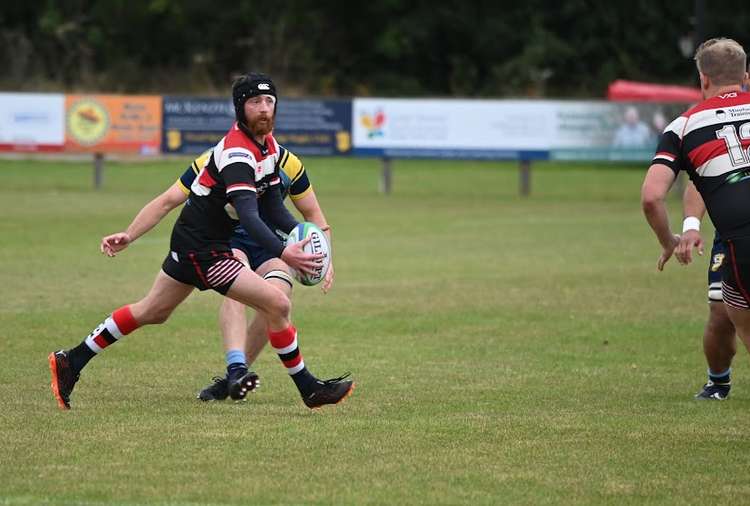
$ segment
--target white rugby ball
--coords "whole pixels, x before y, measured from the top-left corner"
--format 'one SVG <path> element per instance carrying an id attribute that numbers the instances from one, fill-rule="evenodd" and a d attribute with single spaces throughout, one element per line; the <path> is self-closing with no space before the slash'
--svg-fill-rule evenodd
<path id="1" fill-rule="evenodd" d="M 330 245 L 327 236 L 314 224 L 310 222 L 301 222 L 289 234 L 287 240 L 287 246 L 304 240 L 308 238 L 312 239 L 304 246 L 303 251 L 310 254 L 322 253 L 326 256 L 322 259 L 322 264 L 316 269 L 314 275 L 299 272 L 294 269 L 294 276 L 302 285 L 311 286 L 318 284 L 325 276 L 330 266 L 331 258 L 331 254 Z"/>

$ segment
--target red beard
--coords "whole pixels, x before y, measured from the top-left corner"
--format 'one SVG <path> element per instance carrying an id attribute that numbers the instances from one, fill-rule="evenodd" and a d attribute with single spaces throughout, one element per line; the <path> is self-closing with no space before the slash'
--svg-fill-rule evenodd
<path id="1" fill-rule="evenodd" d="M 251 133 L 255 136 L 263 136 L 268 134 L 272 132 L 274 127 L 274 118 L 269 116 L 263 116 L 248 121 L 248 127 Z"/>

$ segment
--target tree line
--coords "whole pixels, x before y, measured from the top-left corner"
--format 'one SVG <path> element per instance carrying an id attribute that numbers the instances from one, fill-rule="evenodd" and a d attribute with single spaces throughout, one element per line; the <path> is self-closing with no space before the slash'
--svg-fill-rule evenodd
<path id="1" fill-rule="evenodd" d="M 749 45 L 750 9 L 741 2 L 710 3 L 697 10 L 701 1 L 645 0 L 606 2 L 583 0 L 470 1 L 466 2 L 375 0 L 363 3 L 339 0 L 299 0 L 212 2 L 201 0 L 26 0 L 22 2 L 5 2 L 0 13 L 0 86 L 1 90 L 225 95 L 234 76 L 250 70 L 265 71 L 276 80 L 283 95 L 326 96 L 602 97 L 608 83 L 617 78 L 690 85 L 697 83 L 691 53 L 695 39 L 723 35 Z"/>

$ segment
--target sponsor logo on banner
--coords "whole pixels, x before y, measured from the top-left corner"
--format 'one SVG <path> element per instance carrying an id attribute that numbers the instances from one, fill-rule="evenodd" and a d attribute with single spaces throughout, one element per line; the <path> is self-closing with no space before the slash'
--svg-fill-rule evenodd
<path id="1" fill-rule="evenodd" d="M 121 152 L 138 153 L 144 155 L 156 154 L 160 151 L 162 124 L 162 98 L 158 96 L 134 95 L 66 95 L 66 129 L 65 150 L 73 152 Z"/>
<path id="2" fill-rule="evenodd" d="M 383 136 L 383 127 L 386 122 L 386 115 L 382 109 L 379 109 L 371 113 L 364 111 L 360 113 L 360 124 L 366 129 L 368 138 L 370 139 Z"/>
<path id="3" fill-rule="evenodd" d="M 345 153 L 350 151 L 352 146 L 351 139 L 351 134 L 347 131 L 340 131 L 336 133 L 336 149 L 341 153 Z"/>
<path id="4" fill-rule="evenodd" d="M 109 129 L 110 121 L 109 115 L 106 108 L 97 100 L 86 98 L 73 103 L 67 111 L 66 120 L 66 125 L 68 134 L 74 141 L 83 146 L 91 146 L 103 139 Z"/>

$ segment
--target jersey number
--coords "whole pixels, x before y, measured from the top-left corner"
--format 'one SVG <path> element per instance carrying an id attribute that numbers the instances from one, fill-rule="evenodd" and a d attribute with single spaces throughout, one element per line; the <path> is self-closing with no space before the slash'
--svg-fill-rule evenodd
<path id="1" fill-rule="evenodd" d="M 750 147 L 744 150 L 740 140 L 750 140 L 750 122 L 746 122 L 739 126 L 739 136 L 737 130 L 734 125 L 726 125 L 721 129 L 716 132 L 717 138 L 724 140 L 733 166 L 738 167 L 750 164 Z"/>

